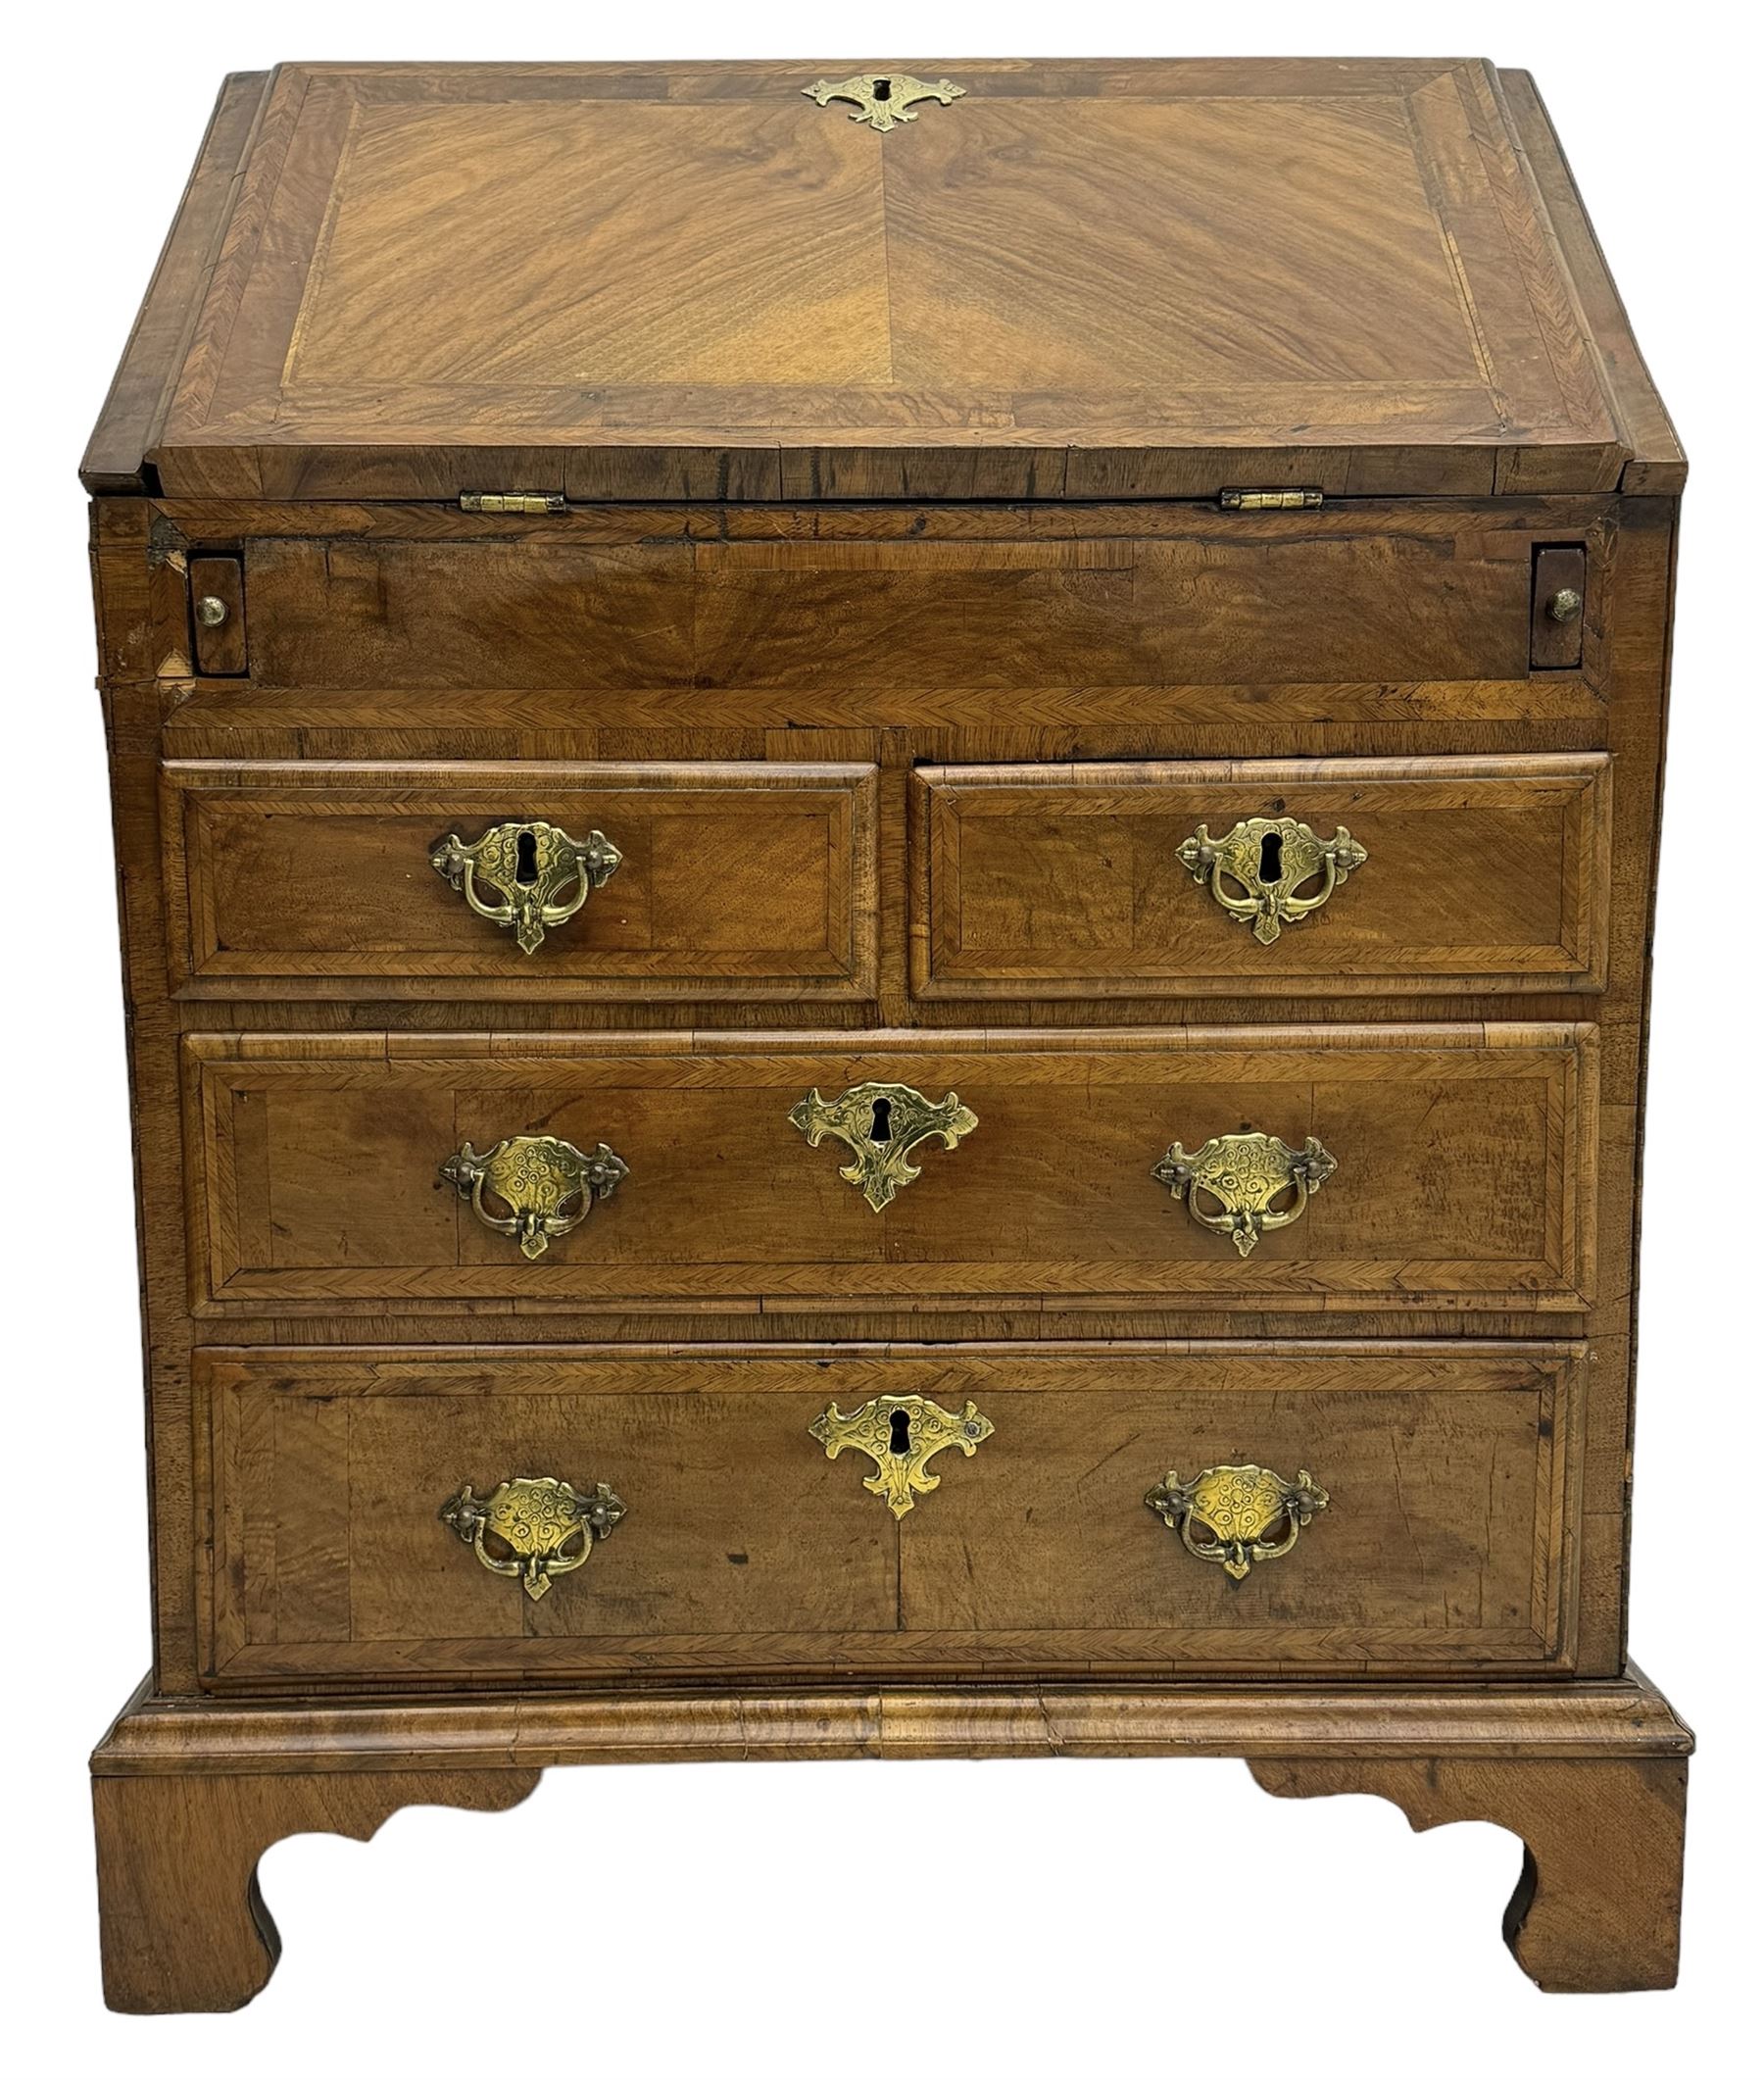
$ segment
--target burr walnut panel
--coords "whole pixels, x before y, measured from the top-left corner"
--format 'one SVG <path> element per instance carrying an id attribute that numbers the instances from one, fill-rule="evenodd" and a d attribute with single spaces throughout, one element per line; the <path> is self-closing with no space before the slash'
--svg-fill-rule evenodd
<path id="1" fill-rule="evenodd" d="M 912 984 L 918 998 L 1294 994 L 1323 982 L 1338 995 L 1599 988 L 1604 978 L 1610 839 L 1610 760 L 1603 754 L 1534 757 L 922 768 L 914 773 Z M 1368 856 L 1319 909 L 1262 944 L 1185 866 L 1180 850 L 1203 825 L 1214 842 L 1247 818 L 1302 822 L 1326 843 L 1342 827 Z"/>
<path id="2" fill-rule="evenodd" d="M 1179 1029 L 1157 1034 L 804 1036 L 800 1035 L 193 1037 L 185 1041 L 190 1139 L 199 1164 L 193 1303 L 200 1311 L 377 1312 L 490 1305 L 519 1311 L 681 1300 L 703 1309 L 806 1295 L 860 1307 L 933 1296 L 1093 1296 L 1235 1309 L 1438 1306 L 1579 1311 L 1592 1289 L 1594 1029 L 1519 1025 Z M 587 1153 L 604 1143 L 630 1170 L 612 1195 L 535 1263 L 486 1227 L 437 1176 L 437 1165 L 467 1141 L 482 1151 L 512 1135 L 558 1136 Z M 1151 1172 L 1168 1148 L 1246 1131 L 1279 1137 L 1295 1151 L 1319 1136 L 1337 1166 L 1294 1224 L 1266 1231 L 1247 1255 L 1191 1216 Z M 955 1148 L 919 1144 L 920 1175 L 878 1213 L 840 1172 L 848 1148 L 809 1145 L 788 1115 L 811 1087 L 828 1099 L 866 1082 L 959 1099 L 979 1121 Z"/>
<path id="3" fill-rule="evenodd" d="M 865 999 L 876 984 L 876 771 L 868 766 L 266 763 L 172 762 L 164 768 L 163 811 L 172 986 L 185 996 L 353 996 L 450 986 L 505 997 Z M 581 840 L 598 828 L 622 856 L 609 879 L 527 957 L 508 931 L 477 916 L 430 866 L 430 847 L 451 831 L 470 842 L 495 823 L 544 817 Z"/>
<path id="4" fill-rule="evenodd" d="M 719 1357 L 685 1359 L 612 1352 L 201 1351 L 196 1363 L 218 1550 L 204 1583 L 210 1679 L 219 1684 L 538 1679 L 659 1667 L 815 1671 L 1258 1668 L 1301 1664 L 1338 1674 L 1560 1666 L 1572 1659 L 1571 1472 L 1578 1446 L 1578 1358 L 1571 1346 L 1249 1349 L 1227 1345 L 1197 1355 Z M 537 1600 L 480 1565 L 436 1514 L 460 1487 L 542 1474 L 613 1489 L 626 1512 L 585 1563 Z M 1288 1553 L 1237 1581 L 1186 1552 L 1145 1503 L 1166 1472 L 1248 1459 L 1312 1474 L 1331 1500 Z M 943 1455 L 940 1484 L 897 1521 L 850 1457 L 829 1461 L 808 1426 L 831 1403 L 849 1410 L 882 1395 L 919 1395 L 959 1411 L 970 1399 L 995 1427 L 971 1459 Z"/>

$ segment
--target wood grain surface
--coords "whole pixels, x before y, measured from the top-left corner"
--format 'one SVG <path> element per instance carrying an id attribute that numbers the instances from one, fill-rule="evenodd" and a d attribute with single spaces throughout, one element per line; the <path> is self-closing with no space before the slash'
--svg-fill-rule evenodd
<path id="1" fill-rule="evenodd" d="M 1688 1765 L 1684 1758 L 1647 1758 L 1606 1761 L 1506 1760 L 1250 1759 L 1257 1783 L 1277 1796 L 1299 1798 L 1345 1794 L 1380 1795 L 1400 1807 L 1417 1831 L 1462 1820 L 1492 1820 L 1519 1835 L 1525 1847 L 1520 1876 L 1503 1920 L 1503 1934 L 1521 1966 L 1545 1992 L 1603 1993 L 1670 1989 L 1677 1981 Z"/>
<path id="2" fill-rule="evenodd" d="M 909 804 L 913 847 L 912 985 L 915 998 L 1136 996 L 1149 992 L 1285 995 L 1325 982 L 1336 995 L 1600 987 L 1604 978 L 1609 852 L 1609 758 L 1588 758 L 1027 766 L 918 768 Z M 1369 858 L 1321 909 L 1263 945 L 1184 867 L 1179 848 L 1202 827 L 1217 842 L 1247 817 L 1297 819 L 1327 844 L 1344 827 Z"/>
<path id="3" fill-rule="evenodd" d="M 669 1360 L 654 1354 L 202 1353 L 210 1484 L 198 1504 L 215 1526 L 209 1670 L 221 1687 L 564 1678 L 622 1670 L 1155 1670 L 1309 1665 L 1336 1675 L 1571 1666 L 1582 1356 L 1577 1347 L 1435 1345 L 1331 1351 L 1221 1346 L 1187 1358 L 1103 1353 L 985 1359 L 951 1353 Z M 480 1564 L 436 1516 L 459 1488 L 541 1476 L 613 1487 L 628 1513 L 583 1566 L 537 1604 Z M 1185 1552 L 1144 1500 L 1166 1474 L 1248 1461 L 1314 1475 L 1333 1499 L 1289 1554 L 1237 1582 Z M 931 1464 L 941 1483 L 898 1522 L 860 1480 L 875 1467 L 858 1454 L 828 1461 L 808 1426 L 831 1403 L 850 1411 L 880 1394 L 920 1394 L 957 1412 L 971 1399 L 996 1428 L 970 1460 L 947 1451 Z"/>
<path id="4" fill-rule="evenodd" d="M 953 1295 L 1147 1295 L 1236 1307 L 1471 1305 L 1578 1311 L 1592 1299 L 1595 1265 L 1596 1030 L 1592 1025 L 1390 1025 L 1009 1035 L 872 1035 L 860 1051 L 833 1036 L 462 1037 L 206 1035 L 185 1041 L 188 1132 L 201 1160 L 192 1297 L 197 1307 L 420 1311 L 433 1302 L 489 1301 L 517 1310 L 573 1301 L 811 1294 L 833 1303 Z M 614 1194 L 536 1263 L 485 1225 L 436 1174 L 455 1150 L 531 1134 L 557 1134 L 586 1153 L 606 1142 L 631 1170 Z M 1297 1222 L 1265 1233 L 1248 1257 L 1192 1215 L 1151 1172 L 1171 1146 L 1258 1131 L 1300 1151 L 1314 1134 L 1339 1164 Z M 813 1149 L 788 1116 L 799 1100 L 871 1081 L 910 1085 L 934 1104 L 953 1090 L 980 1121 L 956 1149 L 920 1151 L 920 1176 L 878 1213 L 841 1173 L 851 1151 L 830 1141 Z"/>
<path id="5" fill-rule="evenodd" d="M 304 1826 L 366 1832 L 402 1803 L 511 1804 L 551 1761 L 773 1755 L 1246 1754 L 1277 1792 L 1377 1791 L 1424 1824 L 1493 1817 L 1528 1843 L 1508 1934 L 1540 1984 L 1584 1989 L 1671 1983 L 1688 1733 L 1624 1667 L 1642 1101 L 1668 643 L 1683 457 L 1530 79 L 1472 61 L 901 62 L 966 90 L 884 137 L 802 90 L 853 67 L 292 67 L 229 79 L 86 459 L 99 659 L 114 787 L 147 1327 L 155 1670 L 95 1760 L 108 1998 L 126 2009 L 236 2006 L 264 1982 L 274 1946 L 251 1875 L 264 1846 Z M 426 851 L 450 827 L 530 817 L 605 829 L 624 864 L 530 962 L 440 882 Z M 1174 862 L 1184 836 L 1257 813 L 1348 826 L 1369 857 L 1322 912 L 1260 948 Z M 435 1516 L 457 1486 L 543 1472 L 619 1487 L 629 1518 L 540 1605 L 484 1569 Z M 798 1097 L 871 1078 L 957 1092 L 981 1120 L 878 1217 L 785 1117 Z M 521 1132 L 612 1144 L 631 1173 L 578 1229 L 529 1264 L 435 1174 L 445 1155 Z M 1325 1142 L 1339 1166 L 1302 1216 L 1241 1260 L 1150 1176 L 1165 1147 L 1246 1129 Z M 904 1382 L 984 1408 L 997 1429 L 900 1523 L 807 1433 L 817 1410 Z M 1331 1493 L 1293 1550 L 1233 1588 L 1144 1507 L 1152 1481 L 1251 1459 Z M 1315 488 L 1320 509 L 1219 511 L 1227 485 Z M 552 513 L 463 513 L 463 491 L 553 492 Z"/>
<path id="6" fill-rule="evenodd" d="M 129 2012 L 236 2007 L 263 1987 L 280 1948 L 255 1877 L 262 1851 L 288 1834 L 317 1830 L 366 1836 L 406 1804 L 445 1804 L 492 1811 L 520 1802 L 550 1764 L 668 1760 L 1245 1755 L 1263 1788 L 1286 1797 L 1370 1792 L 1396 1801 L 1419 1828 L 1460 1819 L 1489 1819 L 1522 1837 L 1523 1865 L 1503 1928 L 1523 1966 L 1549 1990 L 1586 1991 L 1671 1985 L 1675 1972 L 1686 1769 L 1692 1737 L 1640 1673 L 1616 1681 L 1531 1688 L 1151 1683 L 1124 1690 L 1084 1682 L 969 1689 L 831 1687 L 689 1693 L 608 1689 L 575 1696 L 395 1701 L 380 1705 L 158 1704 L 140 1695 L 93 1755 L 107 2002 Z"/>
<path id="7" fill-rule="evenodd" d="M 500 995 L 639 1002 L 662 997 L 873 1000 L 877 958 L 877 775 L 873 766 L 736 765 L 384 765 L 305 761 L 276 763 L 169 762 L 163 809 L 172 984 L 180 993 L 354 996 L 486 989 Z M 451 832 L 471 844 L 497 822 L 547 819 L 580 840 L 598 828 L 623 856 L 610 880 L 531 957 L 430 868 L 430 847 Z"/>
<path id="8" fill-rule="evenodd" d="M 138 426 L 165 488 L 200 495 L 437 495 L 513 483 L 593 497 L 702 492 L 738 497 L 1210 495 L 1227 482 L 1301 481 L 1357 493 L 1613 488 L 1638 450 L 1499 76 L 1480 62 L 967 62 L 960 99 L 884 136 L 804 97 L 825 63 L 702 69 L 287 66 L 270 77 L 247 140 L 221 125 L 209 161 L 237 167 L 229 209 L 208 232 L 212 272 L 188 341 L 143 340 L 139 359 L 171 368 L 169 405 L 121 398 L 100 453 Z M 497 181 L 463 177 L 487 128 L 496 136 Z M 191 243 L 208 204 L 193 196 Z"/>

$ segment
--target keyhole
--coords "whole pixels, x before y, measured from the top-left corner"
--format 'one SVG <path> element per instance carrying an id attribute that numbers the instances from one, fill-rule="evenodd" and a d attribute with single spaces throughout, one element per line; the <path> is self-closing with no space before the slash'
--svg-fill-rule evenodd
<path id="1" fill-rule="evenodd" d="M 535 835 L 530 830 L 522 830 L 517 834 L 516 849 L 515 879 L 518 884 L 530 885 L 537 881 L 537 845 Z"/>
<path id="2" fill-rule="evenodd" d="M 873 1142 L 884 1145 L 890 1140 L 892 1101 L 887 1098 L 879 1098 L 874 1101 L 869 1135 Z"/>
<path id="3" fill-rule="evenodd" d="M 875 77 L 872 81 L 872 90 L 874 99 L 879 102 L 889 102 L 892 94 L 892 80 L 888 77 Z"/>
<path id="4" fill-rule="evenodd" d="M 1281 877 L 1281 862 L 1283 846 L 1283 834 L 1277 830 L 1265 833 L 1261 841 L 1260 849 L 1259 877 L 1263 883 L 1271 884 L 1279 881 Z"/>
<path id="5" fill-rule="evenodd" d="M 893 1456 L 906 1456 L 910 1448 L 909 1431 L 909 1416 L 905 1409 L 895 1409 L 890 1415 L 890 1451 Z"/>

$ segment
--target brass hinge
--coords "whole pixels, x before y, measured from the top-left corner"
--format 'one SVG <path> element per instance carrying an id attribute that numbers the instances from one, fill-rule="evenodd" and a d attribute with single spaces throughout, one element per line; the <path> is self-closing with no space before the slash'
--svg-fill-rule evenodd
<path id="1" fill-rule="evenodd" d="M 1220 490 L 1219 501 L 1221 508 L 1236 511 L 1258 511 L 1322 507 L 1324 500 L 1322 490 L 1313 488 L 1274 489 L 1233 488 Z"/>
<path id="2" fill-rule="evenodd" d="M 460 495 L 459 504 L 461 511 L 470 513 L 519 515 L 537 515 L 564 511 L 567 502 L 562 493 L 484 493 L 465 492 Z"/>

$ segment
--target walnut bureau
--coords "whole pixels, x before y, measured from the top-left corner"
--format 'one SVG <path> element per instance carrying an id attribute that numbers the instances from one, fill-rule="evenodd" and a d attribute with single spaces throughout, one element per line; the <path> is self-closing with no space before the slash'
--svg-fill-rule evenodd
<path id="1" fill-rule="evenodd" d="M 107 1998 L 122 2009 L 229 2008 L 263 1986 L 275 1951 L 253 1872 L 268 1844 L 312 1827 L 364 1835 L 406 1803 L 509 1807 L 553 1763 L 730 1757 L 1241 1756 L 1277 1795 L 1381 1792 L 1420 1825 L 1492 1818 L 1527 1845 L 1506 1932 L 1524 1969 L 1552 1990 L 1673 1982 L 1689 1733 L 1626 1658 L 1625 1582 L 1638 1159 L 1653 866 L 1681 456 L 1529 77 L 1448 61 L 293 68 L 228 78 L 84 465 L 115 801 L 145 1267 L 155 1665 L 93 1758 Z"/>

